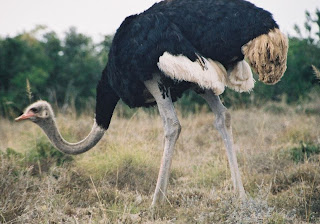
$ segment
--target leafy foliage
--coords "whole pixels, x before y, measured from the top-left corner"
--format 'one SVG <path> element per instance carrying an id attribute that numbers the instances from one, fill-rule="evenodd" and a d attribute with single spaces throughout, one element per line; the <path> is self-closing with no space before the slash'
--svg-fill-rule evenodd
<path id="1" fill-rule="evenodd" d="M 44 163 L 49 166 L 52 164 L 54 164 L 58 166 L 62 165 L 63 163 L 72 161 L 74 159 L 69 155 L 65 154 L 55 149 L 52 145 L 47 139 L 43 137 L 38 140 L 35 145 L 31 150 L 29 150 L 26 156 L 26 160 L 29 162 L 39 162 Z"/>
<path id="2" fill-rule="evenodd" d="M 75 106 L 79 108 L 87 106 L 85 102 L 94 102 L 96 84 L 100 76 L 103 67 L 106 62 L 106 52 L 109 50 L 111 42 L 110 40 L 111 36 L 107 36 L 105 41 L 101 44 L 94 44 L 91 38 L 77 32 L 75 28 L 70 28 L 66 33 L 64 38 L 60 39 L 54 31 L 44 32 L 43 27 L 36 27 L 36 29 L 13 37 L 0 38 L 0 114 L 8 116 L 16 116 L 20 109 L 30 102 L 26 93 L 26 81 L 29 81 L 33 95 L 33 100 L 46 99 L 56 103 L 56 105 L 65 108 L 70 105 Z M 40 36 L 40 31 L 45 33 Z"/>
<path id="3" fill-rule="evenodd" d="M 303 142 L 300 142 L 300 146 L 299 147 L 295 147 L 290 150 L 290 152 L 292 159 L 296 162 L 302 162 L 314 155 L 320 154 L 320 146 L 318 145 L 311 144 L 307 144 Z"/>
<path id="4" fill-rule="evenodd" d="M 0 151 L 0 156 L 9 159 L 16 159 L 21 162 L 19 164 L 25 167 L 33 166 L 33 174 L 37 174 L 49 170 L 51 166 L 61 166 L 65 163 L 71 162 L 74 158 L 69 155 L 65 154 L 55 149 L 46 139 L 42 137 L 36 143 L 29 151 L 24 154 L 17 151 L 11 148 L 8 148 L 4 151 Z"/>

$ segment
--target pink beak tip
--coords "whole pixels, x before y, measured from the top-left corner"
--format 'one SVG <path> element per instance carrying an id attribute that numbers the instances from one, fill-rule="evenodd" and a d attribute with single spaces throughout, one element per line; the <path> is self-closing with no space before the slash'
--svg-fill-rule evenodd
<path id="1" fill-rule="evenodd" d="M 34 116 L 34 114 L 29 114 L 31 113 L 27 114 L 23 114 L 20 116 L 16 118 L 15 117 L 15 121 L 19 121 L 29 119 L 29 118 Z"/>
<path id="2" fill-rule="evenodd" d="M 18 121 L 24 120 L 22 118 L 22 115 L 16 118 L 15 119 L 16 123 Z"/>

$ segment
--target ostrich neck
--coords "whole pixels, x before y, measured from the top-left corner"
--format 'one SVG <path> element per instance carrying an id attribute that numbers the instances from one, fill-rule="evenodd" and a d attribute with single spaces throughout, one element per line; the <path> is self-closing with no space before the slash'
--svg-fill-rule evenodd
<path id="1" fill-rule="evenodd" d="M 99 127 L 95 120 L 92 128 L 91 131 L 87 137 L 80 141 L 76 143 L 70 143 L 65 140 L 61 135 L 57 127 L 56 123 L 54 119 L 50 119 L 45 122 L 38 123 L 38 124 L 43 130 L 46 134 L 54 146 L 59 150 L 64 153 L 69 154 L 79 154 L 83 153 L 87 151 L 96 145 L 103 136 L 105 131 L 106 130 L 100 127 Z"/>

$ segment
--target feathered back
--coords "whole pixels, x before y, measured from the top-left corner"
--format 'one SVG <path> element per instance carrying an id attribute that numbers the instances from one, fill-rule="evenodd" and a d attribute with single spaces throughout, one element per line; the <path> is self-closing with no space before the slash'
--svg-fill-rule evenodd
<path id="1" fill-rule="evenodd" d="M 126 18 L 115 34 L 109 54 L 108 64 L 103 73 L 103 78 L 119 97 L 130 107 L 149 106 L 151 103 L 146 103 L 145 92 L 147 92 L 143 82 L 152 78 L 153 73 L 159 72 L 157 65 L 160 56 L 167 52 L 174 56 L 183 55 L 193 62 L 197 60 L 197 54 L 204 57 L 209 58 L 220 63 L 227 69 L 234 66 L 238 62 L 243 60 L 244 56 L 241 50 L 242 46 L 257 37 L 267 33 L 271 30 L 278 28 L 277 24 L 270 13 L 244 0 L 171 0 L 157 3 L 143 13 Z M 160 74 L 167 87 L 171 89 L 171 96 L 173 101 L 180 97 L 184 91 L 190 88 L 191 84 L 187 82 L 179 82 Z"/>
<path id="2" fill-rule="evenodd" d="M 249 62 L 250 66 L 259 74 L 259 80 L 267 84 L 274 84 L 278 82 L 281 78 L 286 70 L 287 66 L 288 38 L 277 28 L 272 30 L 267 34 L 263 34 L 249 42 L 242 47 L 242 51 L 245 57 Z"/>

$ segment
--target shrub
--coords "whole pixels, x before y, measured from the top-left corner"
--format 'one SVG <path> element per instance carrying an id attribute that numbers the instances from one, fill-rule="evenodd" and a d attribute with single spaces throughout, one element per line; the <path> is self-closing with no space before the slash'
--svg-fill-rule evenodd
<path id="1" fill-rule="evenodd" d="M 303 142 L 300 142 L 300 146 L 290 149 L 290 153 L 292 160 L 293 160 L 298 163 L 299 162 L 303 162 L 307 159 L 309 159 L 312 155 L 319 154 L 320 152 L 320 146 L 318 145 L 307 144 Z"/>

